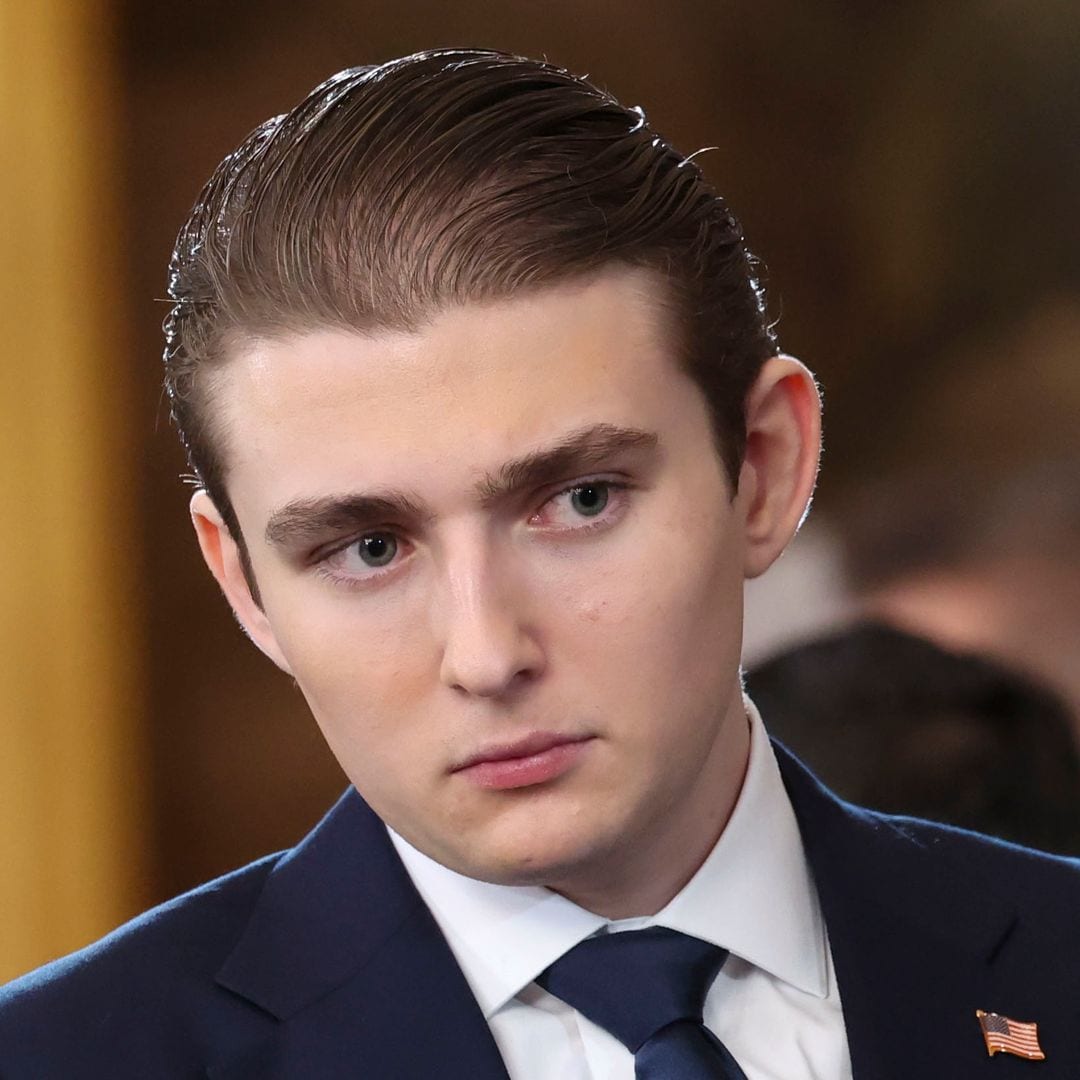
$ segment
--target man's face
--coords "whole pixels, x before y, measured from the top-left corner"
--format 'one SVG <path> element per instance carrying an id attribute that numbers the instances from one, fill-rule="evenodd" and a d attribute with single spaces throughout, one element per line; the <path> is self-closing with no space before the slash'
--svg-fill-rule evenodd
<path id="1" fill-rule="evenodd" d="M 570 283 L 512 300 L 446 310 L 418 333 L 320 331 L 247 346 L 231 357 L 213 388 L 226 440 L 227 484 L 250 552 L 265 617 L 248 626 L 256 640 L 294 675 L 346 775 L 383 819 L 415 846 L 455 870 L 489 881 L 545 884 L 581 895 L 683 852 L 704 829 L 715 839 L 745 766 L 746 729 L 738 683 L 745 534 L 743 495 L 733 498 L 717 455 L 704 397 L 678 367 L 655 297 L 657 283 L 643 271 L 611 270 L 585 283 Z"/>

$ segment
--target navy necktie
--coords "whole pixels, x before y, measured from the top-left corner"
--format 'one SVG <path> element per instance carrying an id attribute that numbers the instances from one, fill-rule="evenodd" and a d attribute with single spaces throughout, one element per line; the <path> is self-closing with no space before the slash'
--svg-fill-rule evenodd
<path id="1" fill-rule="evenodd" d="M 636 1080 L 746 1080 L 745 1075 L 726 1048 L 702 1023 L 703 1007 L 708 989 L 727 956 L 727 950 L 663 927 L 591 937 L 572 949 L 537 978 L 536 982 L 621 1041 L 634 1055 Z"/>

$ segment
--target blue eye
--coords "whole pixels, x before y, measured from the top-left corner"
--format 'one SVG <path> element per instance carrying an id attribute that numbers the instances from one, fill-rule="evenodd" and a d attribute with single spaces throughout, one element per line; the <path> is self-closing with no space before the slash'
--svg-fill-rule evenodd
<path id="1" fill-rule="evenodd" d="M 582 485 L 574 488 L 570 491 L 570 503 L 574 510 L 582 516 L 591 517 L 599 515 L 606 507 L 609 501 L 610 489 L 608 484 L 596 482 Z"/>
<path id="2" fill-rule="evenodd" d="M 361 560 L 365 565 L 376 568 L 388 565 L 394 558 L 397 553 L 398 547 L 397 539 L 391 533 L 374 533 L 361 537 L 356 543 L 357 552 Z"/>

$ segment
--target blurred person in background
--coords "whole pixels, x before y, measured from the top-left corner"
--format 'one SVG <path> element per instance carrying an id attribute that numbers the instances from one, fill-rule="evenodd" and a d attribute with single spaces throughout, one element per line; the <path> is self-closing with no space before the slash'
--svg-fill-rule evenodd
<path id="1" fill-rule="evenodd" d="M 935 641 L 948 648 L 986 654 L 1044 684 L 1067 703 L 1075 741 L 1080 745 L 1080 524 L 1080 454 L 1071 455 L 1066 454 L 1031 463 L 982 465 L 957 460 L 888 477 L 883 489 L 864 488 L 853 495 L 845 519 L 841 555 L 855 611 Z M 1008 412 L 1019 439 L 1023 428 L 1015 413 L 1017 398 L 1001 390 L 979 410 L 983 419 L 1000 413 L 1002 428 L 1009 425 Z M 1051 414 L 1061 407 L 1049 405 L 1045 412 Z"/>
<path id="2" fill-rule="evenodd" d="M 1039 1060 L 1045 1078 L 1078 1070 L 1080 864 L 929 823 L 890 818 L 840 802 L 777 743 L 741 692 L 742 582 L 766 572 L 802 522 L 816 477 L 820 432 L 816 384 L 805 366 L 781 353 L 739 224 L 696 166 L 606 93 L 550 65 L 488 52 L 442 51 L 340 73 L 248 137 L 210 179 L 179 238 L 170 276 L 166 385 L 199 485 L 190 508 L 203 555 L 249 638 L 297 683 L 353 787 L 304 842 L 189 893 L 0 991 L 0 1074 L 7 1080 L 88 1077 L 228 1077 L 695 1078 L 977 1076 L 989 1051 Z"/>
<path id="3" fill-rule="evenodd" d="M 1061 699 L 1031 679 L 972 653 L 955 652 L 886 624 L 860 623 L 779 653 L 746 673 L 746 691 L 769 720 L 770 732 L 806 761 L 825 782 L 843 797 L 887 812 L 929 818 L 1046 850 L 1072 854 L 1080 853 L 1080 756 L 1073 737 L 1074 721 Z"/>
<path id="4" fill-rule="evenodd" d="M 962 651 L 979 653 L 1021 671 L 1062 698 L 1074 720 L 1080 716 L 1080 370 L 1080 220 L 1074 206 L 1080 185 L 1080 8 L 1066 0 L 1049 0 L 1030 7 L 1007 3 L 940 5 L 927 21 L 912 20 L 911 51 L 896 69 L 864 148 L 857 192 L 867 262 L 876 267 L 875 297 L 862 310 L 873 332 L 864 335 L 855 383 L 843 387 L 852 414 L 843 443 L 849 477 L 829 504 L 851 611 Z M 840 408 L 833 408 L 834 436 L 838 435 Z"/>

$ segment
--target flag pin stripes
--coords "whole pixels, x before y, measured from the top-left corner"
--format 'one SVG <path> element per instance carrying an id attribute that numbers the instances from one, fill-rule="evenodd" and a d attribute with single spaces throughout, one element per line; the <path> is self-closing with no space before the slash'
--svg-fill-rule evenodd
<path id="1" fill-rule="evenodd" d="M 993 1056 L 1000 1052 L 1011 1054 L 1031 1060 L 1044 1060 L 1045 1056 L 1039 1043 L 1037 1025 L 1033 1022 L 1020 1022 L 999 1014 L 978 1009 L 976 1012 L 989 1055 Z"/>

